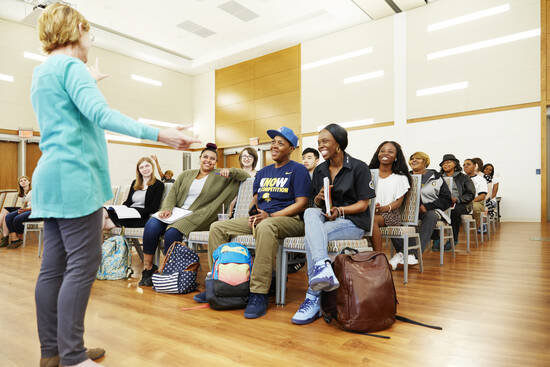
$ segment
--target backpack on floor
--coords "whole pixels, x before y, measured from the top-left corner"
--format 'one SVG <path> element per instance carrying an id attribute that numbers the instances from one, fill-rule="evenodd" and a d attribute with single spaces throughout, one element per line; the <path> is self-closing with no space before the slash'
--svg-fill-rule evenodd
<path id="1" fill-rule="evenodd" d="M 248 302 L 250 281 L 250 275 L 252 268 L 252 258 L 247 247 L 239 243 L 233 242 L 220 245 L 213 253 L 213 266 L 212 273 L 208 274 L 205 281 L 206 289 L 206 298 L 209 304 L 212 309 L 220 310 L 244 308 Z"/>
<path id="2" fill-rule="evenodd" d="M 173 242 L 167 252 L 163 264 L 157 273 L 153 274 L 152 278 L 154 290 L 161 293 L 186 294 L 194 291 L 197 287 L 196 279 L 199 267 L 199 257 L 194 251 L 181 242 Z"/>
<path id="3" fill-rule="evenodd" d="M 339 288 L 330 292 L 322 292 L 321 306 L 324 319 L 328 324 L 333 319 L 337 319 L 343 329 L 347 331 L 385 338 L 389 337 L 368 333 L 388 329 L 397 319 L 419 325 L 441 330 L 440 327 L 427 325 L 396 315 L 398 302 L 393 281 L 392 270 L 384 253 L 374 251 L 360 253 L 352 249 L 345 249 L 336 258 L 333 264 L 333 270 L 340 284 Z M 345 251 L 355 251 L 352 255 Z"/>
<path id="4" fill-rule="evenodd" d="M 101 262 L 95 278 L 102 280 L 116 280 L 129 278 L 133 272 L 131 267 L 132 263 L 131 248 L 126 238 L 122 235 L 118 235 L 109 238 L 104 241 L 102 245 L 102 253 Z"/>

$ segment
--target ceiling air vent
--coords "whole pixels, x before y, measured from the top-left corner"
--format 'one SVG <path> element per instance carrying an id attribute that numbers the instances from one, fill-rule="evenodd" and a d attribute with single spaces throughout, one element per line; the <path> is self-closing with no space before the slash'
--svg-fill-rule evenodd
<path id="1" fill-rule="evenodd" d="M 256 13 L 237 2 L 232 0 L 217 6 L 222 10 L 239 19 L 245 22 L 247 22 L 256 18 L 260 16 Z"/>
<path id="2" fill-rule="evenodd" d="M 177 27 L 181 28 L 184 30 L 194 34 L 203 38 L 206 38 L 215 34 L 215 32 L 200 25 L 191 21 L 187 20 L 177 25 Z"/>

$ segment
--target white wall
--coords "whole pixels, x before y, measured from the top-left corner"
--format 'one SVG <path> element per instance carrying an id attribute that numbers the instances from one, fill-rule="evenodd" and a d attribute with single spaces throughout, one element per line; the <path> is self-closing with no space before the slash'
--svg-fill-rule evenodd
<path id="1" fill-rule="evenodd" d="M 441 0 L 427 6 L 418 8 L 406 13 L 407 33 L 407 100 L 408 118 L 420 117 L 539 101 L 540 99 L 540 37 L 534 37 L 496 46 L 428 61 L 426 55 L 430 53 L 540 28 L 540 0 L 462 0 L 458 1 Z M 507 4 L 511 6 L 507 12 L 431 32 L 426 31 L 428 25 L 455 17 Z M 468 81 L 469 88 L 430 96 L 415 96 L 418 89 L 428 88 L 464 81 Z"/>
<path id="2" fill-rule="evenodd" d="M 461 162 L 466 158 L 481 157 L 485 163 L 493 163 L 501 181 L 498 196 L 502 196 L 501 216 L 504 221 L 540 221 L 541 203 L 541 180 L 535 169 L 541 168 L 540 133 L 540 107 L 522 109 L 459 117 L 405 125 L 353 131 L 349 132 L 349 146 L 347 150 L 352 156 L 369 163 L 378 145 L 384 140 L 394 140 L 401 144 L 406 158 L 416 151 L 425 151 L 431 158 L 430 168 L 439 169 L 440 160 L 445 153 L 454 153 Z M 317 147 L 317 136 L 303 137 L 303 146 Z"/>
<path id="3" fill-rule="evenodd" d="M 373 118 L 376 122 L 393 121 L 393 21 L 391 17 L 379 21 L 360 25 L 316 39 L 302 43 L 301 50 L 301 59 L 302 65 L 366 48 L 373 47 L 372 53 L 363 55 L 338 62 L 302 71 L 302 133 L 312 132 L 316 131 L 317 126 L 333 123 L 352 121 Z M 354 76 L 374 72 L 379 70 L 384 70 L 384 76 L 345 85 L 343 79 Z"/>
<path id="4" fill-rule="evenodd" d="M 192 77 L 192 93 L 191 98 L 192 114 L 192 118 L 195 129 L 195 133 L 202 142 L 201 146 L 205 146 L 206 143 L 211 142 L 215 142 L 215 71 L 212 71 Z"/>

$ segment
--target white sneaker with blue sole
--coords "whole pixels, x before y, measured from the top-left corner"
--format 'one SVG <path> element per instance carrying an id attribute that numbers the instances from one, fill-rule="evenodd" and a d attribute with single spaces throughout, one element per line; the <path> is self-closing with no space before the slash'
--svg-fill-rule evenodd
<path id="1" fill-rule="evenodd" d="M 312 271 L 313 275 L 310 277 L 309 284 L 310 288 L 314 291 L 324 291 L 328 292 L 338 288 L 340 285 L 338 280 L 333 271 L 332 267 L 329 262 L 321 261 L 315 264 Z"/>
<path id="2" fill-rule="evenodd" d="M 306 293 L 306 297 L 304 301 L 300 306 L 298 310 L 293 317 L 291 321 L 295 324 L 301 325 L 308 324 L 314 321 L 321 316 L 320 303 L 320 296 L 316 296 L 308 293 Z"/>

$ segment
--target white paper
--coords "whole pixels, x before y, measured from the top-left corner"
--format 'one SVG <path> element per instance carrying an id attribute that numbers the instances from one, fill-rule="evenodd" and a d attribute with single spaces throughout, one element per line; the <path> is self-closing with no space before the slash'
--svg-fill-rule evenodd
<path id="1" fill-rule="evenodd" d="M 105 208 L 109 209 L 113 209 L 116 213 L 118 218 L 121 219 L 126 219 L 141 218 L 141 215 L 136 209 L 128 207 L 124 205 L 113 205 L 109 206 L 105 206 Z"/>
<path id="2" fill-rule="evenodd" d="M 323 184 L 324 182 L 324 198 L 326 210 L 326 214 L 329 215 L 331 214 L 331 208 L 332 202 L 331 204 L 330 185 L 330 181 L 328 177 L 324 177 Z"/>
<path id="3" fill-rule="evenodd" d="M 185 209 L 180 208 L 178 207 L 174 207 L 172 211 L 172 213 L 170 217 L 166 218 L 161 218 L 158 216 L 159 212 L 153 214 L 153 217 L 163 222 L 168 224 L 172 224 L 177 221 L 193 213 L 192 212 L 192 211 Z"/>

